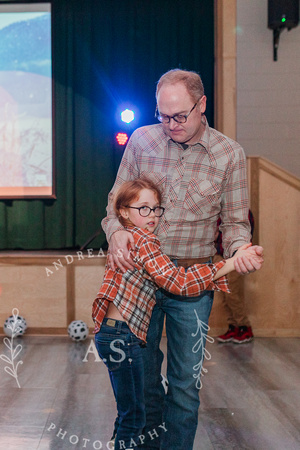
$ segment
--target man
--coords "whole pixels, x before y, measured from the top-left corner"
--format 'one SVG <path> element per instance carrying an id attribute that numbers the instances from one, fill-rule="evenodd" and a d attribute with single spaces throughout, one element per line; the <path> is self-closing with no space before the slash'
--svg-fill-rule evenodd
<path id="1" fill-rule="evenodd" d="M 250 229 L 248 219 L 248 198 L 246 174 L 246 160 L 243 150 L 237 143 L 209 127 L 205 116 L 206 102 L 202 81 L 197 73 L 175 69 L 163 75 L 158 82 L 156 94 L 157 104 L 156 114 L 160 124 L 140 128 L 133 133 L 124 153 L 113 189 L 109 195 L 108 214 L 102 223 L 109 245 L 109 262 L 112 267 L 118 266 L 124 271 L 133 267 L 127 247 L 134 245 L 129 233 L 124 230 L 114 215 L 112 201 L 115 190 L 125 181 L 144 175 L 153 179 L 162 191 L 165 214 L 156 230 L 164 251 L 176 264 L 187 267 L 195 263 L 209 262 L 215 253 L 214 239 L 217 219 L 221 217 L 225 258 L 231 256 L 241 245 L 250 242 Z M 206 291 L 198 298 L 184 298 L 158 290 L 147 339 L 147 346 L 144 350 L 145 388 L 147 426 L 141 439 L 143 449 L 192 450 L 198 419 L 200 374 L 205 342 L 205 334 L 213 300 L 213 291 Z M 167 365 L 168 391 L 166 396 L 161 381 L 161 367 L 163 355 L 159 348 L 165 316 L 168 346 Z M 252 257 L 242 259 L 234 266 L 239 273 L 249 273 L 261 267 Z"/>

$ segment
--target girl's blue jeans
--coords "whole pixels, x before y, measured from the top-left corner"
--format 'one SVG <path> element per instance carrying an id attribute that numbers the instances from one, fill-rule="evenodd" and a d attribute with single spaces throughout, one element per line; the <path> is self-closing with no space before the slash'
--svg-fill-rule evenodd
<path id="1" fill-rule="evenodd" d="M 141 347 L 142 341 L 133 334 L 126 323 L 126 322 L 105 318 L 103 322 L 100 330 L 95 336 L 95 344 L 100 357 L 108 368 L 110 379 L 117 405 L 118 416 L 115 422 L 115 450 L 133 448 L 140 443 L 139 437 L 145 424 L 144 382 L 144 370 L 142 354 L 143 350 Z"/>

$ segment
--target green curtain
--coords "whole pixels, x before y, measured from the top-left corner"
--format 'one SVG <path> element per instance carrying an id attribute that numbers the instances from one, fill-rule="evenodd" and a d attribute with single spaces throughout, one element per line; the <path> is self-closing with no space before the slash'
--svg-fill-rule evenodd
<path id="1" fill-rule="evenodd" d="M 0 249 L 52 249 L 77 248 L 87 241 L 96 231 L 101 229 L 101 220 L 105 215 L 107 195 L 114 181 L 123 150 L 115 144 L 114 135 L 121 127 L 116 118 L 116 111 L 121 104 L 129 101 L 138 108 L 139 114 L 134 123 L 135 127 L 153 123 L 155 107 L 155 84 L 163 72 L 178 67 L 199 72 L 203 80 L 206 94 L 208 98 L 207 115 L 210 125 L 213 126 L 214 44 L 214 0 L 208 0 L 52 0 L 52 9 L 54 104 L 56 200 L 22 200 L 6 202 L 0 200 Z M 98 248 L 106 241 L 102 231 L 89 247 Z"/>

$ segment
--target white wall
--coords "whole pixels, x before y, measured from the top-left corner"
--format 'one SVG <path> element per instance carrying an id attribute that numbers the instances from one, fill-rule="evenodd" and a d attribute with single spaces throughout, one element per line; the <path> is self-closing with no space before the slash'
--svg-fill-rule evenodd
<path id="1" fill-rule="evenodd" d="M 244 148 L 247 155 L 263 156 L 300 178 L 300 25 L 290 31 L 285 30 L 281 33 L 278 52 L 278 60 L 273 62 L 273 32 L 267 28 L 268 0 L 237 0 L 237 140 Z"/>

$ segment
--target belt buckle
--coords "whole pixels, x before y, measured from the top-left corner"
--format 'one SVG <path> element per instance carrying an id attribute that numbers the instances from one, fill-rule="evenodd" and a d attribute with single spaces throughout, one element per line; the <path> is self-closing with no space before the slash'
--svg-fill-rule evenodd
<path id="1" fill-rule="evenodd" d="M 111 327 L 115 327 L 116 321 L 117 320 L 111 319 L 107 319 L 106 324 L 107 326 Z"/>

